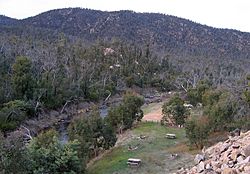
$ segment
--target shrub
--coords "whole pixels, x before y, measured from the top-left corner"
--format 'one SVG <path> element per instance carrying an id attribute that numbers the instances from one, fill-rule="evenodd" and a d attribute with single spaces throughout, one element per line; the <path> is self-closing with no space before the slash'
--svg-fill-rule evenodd
<path id="1" fill-rule="evenodd" d="M 27 102 L 19 100 L 15 100 L 4 104 L 3 106 L 4 106 L 0 111 L 0 130 L 4 131 L 4 132 L 6 131 L 15 129 L 22 121 L 34 115 L 34 110 L 32 106 Z"/>
<path id="2" fill-rule="evenodd" d="M 215 132 L 215 130 L 219 130 L 226 129 L 227 124 L 233 121 L 234 114 L 236 113 L 236 104 L 234 100 L 232 99 L 231 98 L 230 94 L 226 92 L 218 92 L 214 91 L 216 92 L 210 92 L 212 93 L 206 95 L 206 104 L 204 110 L 204 114 L 208 116 L 210 123 L 211 127 Z"/>
<path id="3" fill-rule="evenodd" d="M 87 115 L 82 118 L 77 119 L 72 122 L 69 127 L 69 135 L 71 140 L 76 139 L 80 142 L 80 147 L 81 147 L 79 152 L 80 156 L 86 160 L 88 160 L 94 156 L 96 157 L 100 151 L 104 149 L 108 149 L 114 145 L 116 141 L 116 136 L 115 132 L 113 128 L 107 121 L 102 119 L 99 112 L 98 113 L 98 108 L 96 108 L 89 114 L 91 115 Z"/>
<path id="4" fill-rule="evenodd" d="M 164 120 L 169 120 L 173 121 L 176 125 L 182 125 L 184 124 L 186 119 L 189 114 L 189 113 L 186 107 L 183 106 L 184 102 L 179 96 L 180 95 L 175 95 L 175 96 L 171 98 L 169 102 L 165 102 L 163 105 L 162 110 L 163 115 L 162 122 L 164 122 Z"/>
<path id="5" fill-rule="evenodd" d="M 142 98 L 131 93 L 127 93 L 123 98 L 122 103 L 118 106 L 114 108 L 110 109 L 107 119 L 110 124 L 111 125 L 117 130 L 120 132 L 124 129 L 128 129 L 132 127 L 133 123 L 137 121 L 141 121 L 141 120 L 143 116 L 143 111 L 141 110 L 141 106 L 142 106 L 144 102 L 143 98 Z"/>
<path id="6" fill-rule="evenodd" d="M 31 141 L 28 147 L 28 154 L 30 158 L 30 165 L 28 170 L 32 173 L 51 173 L 58 174 L 62 173 L 67 174 L 72 174 L 85 173 L 84 166 L 78 155 L 79 146 L 79 142 L 76 140 L 69 142 L 65 145 L 61 145 L 55 131 L 51 130 L 46 132 L 39 135 Z"/>
<path id="7" fill-rule="evenodd" d="M 200 83 L 199 83 L 197 87 L 194 89 L 189 89 L 187 94 L 189 102 L 193 105 L 195 105 L 193 106 L 197 105 L 197 103 L 202 103 L 202 97 L 205 92 L 205 91 L 209 89 L 209 85 L 206 83 L 202 82 Z"/>
<path id="8" fill-rule="evenodd" d="M 186 135 L 189 140 L 190 144 L 190 145 L 194 145 L 198 148 L 202 148 L 206 142 L 207 139 L 209 134 L 210 129 L 209 126 L 209 122 L 207 117 L 200 117 L 195 119 L 193 118 L 187 121 L 185 125 Z"/>

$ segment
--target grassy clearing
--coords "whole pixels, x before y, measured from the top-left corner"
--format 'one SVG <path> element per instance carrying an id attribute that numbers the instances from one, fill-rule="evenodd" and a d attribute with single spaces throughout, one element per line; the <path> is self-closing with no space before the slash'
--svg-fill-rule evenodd
<path id="1" fill-rule="evenodd" d="M 169 150 L 170 148 L 175 146 L 178 144 L 186 141 L 184 129 L 176 128 L 168 128 L 161 125 L 157 123 L 145 122 L 141 122 L 135 129 L 131 130 L 130 137 L 126 142 L 119 146 L 114 148 L 110 152 L 106 154 L 99 160 L 93 163 L 88 169 L 90 174 L 126 174 L 131 173 L 146 174 L 159 173 L 157 174 L 166 173 L 170 173 L 176 171 L 179 167 L 183 167 L 188 166 L 192 164 L 193 158 L 191 155 L 185 153 L 181 153 L 177 159 L 172 159 Z M 128 158 L 138 158 L 142 159 L 142 165 L 138 168 L 132 168 L 128 167 L 126 163 Z M 174 140 L 166 139 L 165 136 L 166 133 L 175 133 L 178 138 Z M 138 149 L 133 151 L 129 151 L 128 148 L 129 144 L 132 147 L 138 147 Z M 148 138 L 142 139 L 138 138 L 141 134 Z"/>

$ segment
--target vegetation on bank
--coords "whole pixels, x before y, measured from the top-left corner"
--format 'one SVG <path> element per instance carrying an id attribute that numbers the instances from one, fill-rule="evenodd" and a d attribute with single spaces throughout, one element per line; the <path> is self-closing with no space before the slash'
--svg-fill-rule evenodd
<path id="1" fill-rule="evenodd" d="M 194 145 L 198 148 L 202 148 L 207 142 L 209 135 L 214 132 L 223 131 L 231 131 L 237 128 L 246 130 L 250 129 L 250 119 L 242 114 L 246 114 L 249 112 L 248 89 L 250 86 L 246 87 L 243 91 L 241 91 L 240 97 L 228 90 L 215 88 L 207 83 L 201 82 L 196 88 L 192 88 L 187 91 L 186 99 L 181 98 L 177 95 L 173 96 L 168 102 L 164 103 L 162 108 L 163 116 L 161 123 L 167 125 L 184 125 L 185 127 L 187 138 L 189 139 L 190 145 Z M 190 111 L 197 109 L 195 108 L 199 108 L 203 111 L 197 115 L 190 115 Z M 193 105 L 189 104 L 185 104 L 185 100 L 189 103 L 192 103 Z"/>
<path id="2" fill-rule="evenodd" d="M 72 103 L 84 100 L 87 101 L 97 101 L 104 100 L 111 95 L 125 91 L 127 88 L 136 86 L 141 88 L 154 87 L 161 91 L 166 91 L 173 88 L 170 82 L 175 72 L 167 57 L 162 59 L 155 60 L 156 57 L 151 52 L 149 45 L 142 49 L 134 45 L 129 45 L 119 42 L 110 44 L 100 43 L 87 48 L 80 44 L 70 42 L 63 35 L 50 47 L 54 50 L 46 50 L 44 54 L 46 61 L 25 56 L 7 57 L 0 54 L 1 62 L 0 67 L 0 119 L 5 120 L 0 127 L 0 130 L 4 132 L 17 128 L 20 123 L 28 117 L 32 117 L 38 115 L 44 110 L 49 109 L 54 109 L 61 107 L 67 103 Z M 14 113 L 15 108 L 21 106 L 13 104 L 13 108 L 9 108 L 9 111 L 3 108 L 10 102 L 17 100 L 28 105 L 34 111 L 24 117 L 20 117 L 17 121 L 7 118 L 10 113 Z M 21 109 L 25 110 L 25 106 Z"/>
<path id="3" fill-rule="evenodd" d="M 133 124 L 140 121 L 143 115 L 143 113 L 140 108 L 142 106 L 143 102 L 142 98 L 131 93 L 126 93 L 120 105 L 110 110 L 107 117 L 103 118 L 101 117 L 99 112 L 96 107 L 89 115 L 84 115 L 80 118 L 76 118 L 70 123 L 69 130 L 70 141 L 65 144 L 60 144 L 57 133 L 53 130 L 50 130 L 43 133 L 34 138 L 30 137 L 25 143 L 23 140 L 23 135 L 19 135 L 16 137 L 10 137 L 6 139 L 1 135 L 1 141 L 0 148 L 1 152 L 0 161 L 0 171 L 4 173 L 15 173 L 19 174 L 26 173 L 66 173 L 86 173 L 85 165 L 89 160 L 114 146 L 117 140 L 116 133 L 131 128 Z"/>
<path id="4" fill-rule="evenodd" d="M 0 136 L 1 141 L 0 142 L 0 150 L 1 156 L 0 169 L 1 173 L 31 174 L 54 173 L 54 174 L 67 173 L 74 174 L 85 173 L 84 160 L 77 154 L 80 148 L 80 144 L 77 140 L 71 141 L 64 145 L 60 144 L 58 137 L 57 132 L 53 130 L 48 131 L 40 134 L 29 142 L 29 144 L 24 145 L 23 140 L 19 137 L 15 137 L 12 139 L 4 139 Z"/>

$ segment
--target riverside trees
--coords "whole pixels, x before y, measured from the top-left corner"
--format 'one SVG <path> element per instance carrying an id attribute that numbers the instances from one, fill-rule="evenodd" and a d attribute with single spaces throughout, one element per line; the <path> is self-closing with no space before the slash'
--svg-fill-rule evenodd
<path id="1" fill-rule="evenodd" d="M 129 87 L 139 86 L 143 88 L 150 87 L 155 87 L 161 90 L 166 90 L 171 88 L 171 77 L 163 75 L 166 74 L 174 74 L 174 71 L 168 59 L 161 60 L 157 58 L 151 53 L 149 45 L 145 48 L 140 48 L 134 45 L 125 44 L 121 42 L 109 43 L 102 43 L 94 44 L 88 48 L 84 47 L 82 42 L 72 42 L 62 35 L 54 42 L 50 44 L 38 41 L 30 52 L 29 57 L 20 56 L 12 57 L 8 55 L 1 55 L 4 59 L 0 63 L 0 67 L 4 68 L 0 70 L 2 82 L 0 80 L 0 110 L 3 108 L 4 104 L 17 99 L 31 105 L 36 113 L 39 109 L 54 109 L 60 107 L 69 101 L 81 100 L 96 101 L 107 98 L 109 96 L 114 94 L 118 91 L 122 91 Z M 24 41 L 24 46 L 30 45 Z M 14 52 L 19 50 L 12 49 Z M 7 60 L 6 56 L 11 57 Z M 108 52 L 105 50 L 113 50 Z M 6 65 L 1 64 L 6 62 Z M 14 42 L 21 42 L 20 40 Z M 15 125 L 18 126 L 20 122 Z M 7 116 L 9 113 L 5 113 Z"/>
<path id="2" fill-rule="evenodd" d="M 116 140 L 116 135 L 112 126 L 105 120 L 102 119 L 99 112 L 96 107 L 91 113 L 90 115 L 85 115 L 84 117 L 80 118 L 77 119 L 72 122 L 69 127 L 69 135 L 71 140 L 76 139 L 80 142 L 80 145 L 81 149 L 79 152 L 81 157 L 88 161 L 90 159 L 97 156 L 98 155 L 100 151 L 111 148 L 115 144 Z"/>
<path id="3" fill-rule="evenodd" d="M 60 144 L 57 134 L 54 130 L 49 130 L 49 131 L 42 133 L 36 137 L 31 140 L 29 144 L 24 145 L 21 138 L 14 137 L 7 139 L 3 139 L 0 134 L 0 155 L 0 172 L 4 174 L 6 173 L 25 174 L 34 174 L 51 173 L 60 174 L 58 173 L 72 174 L 85 173 L 85 164 L 83 160 L 79 156 L 78 151 L 80 146 L 78 140 L 71 141 L 64 145 Z"/>
<path id="4" fill-rule="evenodd" d="M 128 92 L 124 97 L 120 105 L 110 109 L 107 117 L 101 118 L 98 108 L 94 108 L 94 109 L 90 114 L 80 118 L 76 119 L 70 124 L 69 129 L 70 140 L 77 139 L 80 143 L 80 155 L 88 161 L 90 159 L 97 156 L 101 152 L 110 148 L 114 146 L 117 140 L 116 136 L 116 132 L 122 133 L 122 130 L 131 128 L 134 122 L 140 121 L 143 116 L 143 113 L 140 108 L 142 106 L 143 102 L 142 98 L 134 95 Z"/>
<path id="5" fill-rule="evenodd" d="M 132 127 L 133 123 L 137 121 L 141 121 L 141 120 L 143 116 L 143 112 L 141 109 L 142 104 L 143 106 L 144 101 L 141 97 L 134 95 L 131 93 L 127 93 L 124 97 L 121 104 L 119 106 L 112 108 L 111 109 L 108 114 L 107 119 L 107 120 L 111 126 L 112 125 L 115 128 L 117 132 L 122 133 L 122 132 L 124 129 L 128 129 Z"/>
<path id="6" fill-rule="evenodd" d="M 64 145 L 60 144 L 58 137 L 56 132 L 52 130 L 46 132 L 39 135 L 30 142 L 27 149 L 27 153 L 30 159 L 29 167 L 27 169 L 28 173 L 53 173 L 58 174 L 62 173 L 75 174 L 81 173 L 84 174 L 85 172 L 84 165 L 85 167 L 84 161 L 80 157 L 78 153 L 80 147 L 79 144 L 80 144 L 77 140 L 71 141 Z"/>

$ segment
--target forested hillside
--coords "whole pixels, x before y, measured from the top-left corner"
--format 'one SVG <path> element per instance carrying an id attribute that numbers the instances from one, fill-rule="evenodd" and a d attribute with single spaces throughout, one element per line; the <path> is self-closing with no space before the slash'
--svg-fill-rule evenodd
<path id="1" fill-rule="evenodd" d="M 175 89 L 187 90 L 196 87 L 201 81 L 205 81 L 214 86 L 221 86 L 230 90 L 235 93 L 244 90 L 247 83 L 246 77 L 249 72 L 250 60 L 249 34 L 231 30 L 216 29 L 198 24 L 176 17 L 159 14 L 135 13 L 130 11 L 106 12 L 76 8 L 69 8 L 49 11 L 34 17 L 21 20 L 12 19 L 4 16 L 0 16 L 0 55 L 1 59 L 0 104 L 4 104 L 14 100 L 29 100 L 36 110 L 40 107 L 53 108 L 63 105 L 66 101 L 81 98 L 97 101 L 126 88 L 136 86 L 142 88 L 153 87 L 163 91 Z M 9 127 L 15 128 L 15 124 Z"/>
<path id="2" fill-rule="evenodd" d="M 18 20 L 16 19 L 11 18 L 6 16 L 0 15 L 0 24 L 3 25 L 10 25 L 17 24 Z"/>
<path id="3" fill-rule="evenodd" d="M 109 41 L 114 38 L 120 39 L 123 41 L 142 44 L 143 43 L 149 42 L 154 46 L 156 50 L 161 52 L 168 51 L 174 52 L 175 54 L 184 52 L 194 55 L 202 55 L 218 57 L 243 58 L 249 58 L 250 44 L 250 34 L 234 30 L 224 29 L 218 29 L 202 25 L 183 19 L 168 15 L 149 13 L 137 13 L 130 11 L 106 12 L 76 8 L 69 8 L 67 9 L 62 9 L 49 11 L 33 17 L 18 21 L 18 26 L 23 25 L 23 27 L 32 26 L 55 30 L 59 32 L 63 32 L 69 35 L 80 37 L 86 41 L 93 42 L 97 39 Z M 12 25 L 15 21 L 12 19 L 8 19 L 5 17 L 1 17 L 1 23 Z"/>

